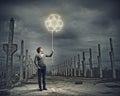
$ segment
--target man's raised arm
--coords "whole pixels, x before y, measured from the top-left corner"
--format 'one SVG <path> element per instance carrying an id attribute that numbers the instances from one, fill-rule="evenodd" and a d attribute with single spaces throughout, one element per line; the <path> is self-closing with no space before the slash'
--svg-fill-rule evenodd
<path id="1" fill-rule="evenodd" d="M 50 55 L 46 55 L 46 57 L 52 57 L 52 56 L 54 52 L 52 49 L 52 53 Z"/>

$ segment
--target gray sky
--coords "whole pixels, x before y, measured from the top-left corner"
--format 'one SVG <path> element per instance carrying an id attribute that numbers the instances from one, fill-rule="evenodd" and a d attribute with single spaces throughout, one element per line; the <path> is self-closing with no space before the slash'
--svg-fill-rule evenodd
<path id="1" fill-rule="evenodd" d="M 0 3 L 0 46 L 5 42 L 7 42 L 9 25 L 9 19 L 12 17 L 16 18 L 15 19 L 15 26 L 14 43 L 17 43 L 19 48 L 16 54 L 19 54 L 20 50 L 20 41 L 23 39 L 25 42 L 25 49 L 29 49 L 29 53 L 33 58 L 36 53 L 36 48 L 40 46 L 42 46 L 48 55 L 51 51 L 51 33 L 46 30 L 44 22 L 48 15 L 52 13 L 56 13 L 60 14 L 64 22 L 64 26 L 61 32 L 57 33 L 54 33 L 54 48 L 55 52 L 54 57 L 54 64 L 60 64 L 66 59 L 68 59 L 79 53 L 82 60 L 82 52 L 85 51 L 86 53 L 86 62 L 88 62 L 89 54 L 87 49 L 92 48 L 93 54 L 94 63 L 97 63 L 97 44 L 100 43 L 101 45 L 102 54 L 102 58 L 104 66 L 108 66 L 110 65 L 109 60 L 109 54 L 108 52 L 110 51 L 109 44 L 109 37 L 113 38 L 113 43 L 115 52 L 115 56 L 117 61 L 120 61 L 120 37 L 119 39 L 120 33 L 120 16 L 119 7 L 120 1 L 118 0 L 1 0 Z M 1 52 L 0 55 L 3 57 L 4 53 L 0 47 Z M 47 64 L 51 64 L 51 60 L 47 60 Z M 120 62 L 117 62 L 117 67 Z"/>

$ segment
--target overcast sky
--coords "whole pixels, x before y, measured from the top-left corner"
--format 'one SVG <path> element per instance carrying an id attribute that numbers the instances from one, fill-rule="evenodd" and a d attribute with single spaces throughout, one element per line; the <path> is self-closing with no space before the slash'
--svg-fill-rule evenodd
<path id="1" fill-rule="evenodd" d="M 0 47 L 5 42 L 7 42 L 9 25 L 9 21 L 12 16 L 15 20 L 15 26 L 14 43 L 18 44 L 18 50 L 15 54 L 20 54 L 20 44 L 21 40 L 24 40 L 25 44 L 25 49 L 29 49 L 29 53 L 32 57 L 33 59 L 36 52 L 36 48 L 40 46 L 42 46 L 47 54 L 51 53 L 51 33 L 46 30 L 44 21 L 48 16 L 49 14 L 54 13 L 60 14 L 63 20 L 64 24 L 64 26 L 60 33 L 54 33 L 54 48 L 55 52 L 54 57 L 54 64 L 60 64 L 66 59 L 68 59 L 79 53 L 82 60 L 82 52 L 85 51 L 86 53 L 86 62 L 88 62 L 89 54 L 87 49 L 92 48 L 93 53 L 93 57 L 94 63 L 97 63 L 97 44 L 101 44 L 102 56 L 102 58 L 104 66 L 108 66 L 110 65 L 109 58 L 109 50 L 110 52 L 109 43 L 109 37 L 113 38 L 113 42 L 116 60 L 120 61 L 120 14 L 119 9 L 120 1 L 118 0 L 0 0 Z M 1 48 L 0 49 L 1 51 L 0 56 L 1 56 L 5 55 Z M 47 60 L 47 64 L 48 64 L 52 63 L 50 59 Z M 119 63 L 117 61 L 117 67 L 120 62 Z"/>

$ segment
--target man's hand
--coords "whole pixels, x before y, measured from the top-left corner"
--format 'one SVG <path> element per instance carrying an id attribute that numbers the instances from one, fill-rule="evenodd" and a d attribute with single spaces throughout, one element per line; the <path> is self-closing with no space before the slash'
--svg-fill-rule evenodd
<path id="1" fill-rule="evenodd" d="M 38 66 L 38 69 L 40 69 L 42 68 Z"/>
<path id="2" fill-rule="evenodd" d="M 52 49 L 53 54 L 54 53 L 54 49 Z"/>

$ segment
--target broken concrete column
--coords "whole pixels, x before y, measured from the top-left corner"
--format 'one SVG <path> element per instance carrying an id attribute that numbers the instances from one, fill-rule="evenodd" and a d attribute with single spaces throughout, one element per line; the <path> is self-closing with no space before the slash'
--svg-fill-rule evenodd
<path id="1" fill-rule="evenodd" d="M 23 81 L 23 64 L 24 52 L 24 41 L 22 39 L 21 44 L 21 48 L 20 61 L 20 82 Z"/>
<path id="2" fill-rule="evenodd" d="M 76 56 L 74 56 L 74 76 L 78 76 L 76 74 Z"/>
<path id="3" fill-rule="evenodd" d="M 64 76 L 64 71 L 65 67 L 64 66 L 64 62 L 62 65 L 62 76 Z"/>
<path id="4" fill-rule="evenodd" d="M 67 76 L 67 65 L 65 60 L 64 64 L 65 68 L 65 76 Z"/>
<path id="5" fill-rule="evenodd" d="M 32 77 L 31 76 L 31 58 L 29 54 L 28 61 L 28 78 Z"/>
<path id="6" fill-rule="evenodd" d="M 25 80 L 29 79 L 28 78 L 28 50 L 26 50 L 26 54 L 25 58 L 26 56 L 25 61 Z"/>
<path id="7" fill-rule="evenodd" d="M 98 54 L 97 59 L 98 57 L 98 63 L 99 73 L 99 77 L 102 78 L 103 78 L 102 68 L 101 59 L 101 53 L 100 44 L 98 44 Z"/>
<path id="8" fill-rule="evenodd" d="M 73 61 L 71 57 L 70 62 L 70 67 L 71 65 L 70 70 L 70 76 L 73 76 Z"/>
<path id="9" fill-rule="evenodd" d="M 83 54 L 82 67 L 83 73 L 83 77 L 86 77 L 86 73 L 85 64 L 85 52 L 83 50 Z"/>
<path id="10" fill-rule="evenodd" d="M 81 72 L 80 63 L 80 55 L 78 53 L 78 64 L 77 62 L 78 66 L 78 76 L 81 76 Z"/>
<path id="11" fill-rule="evenodd" d="M 11 81 L 13 80 L 12 76 L 14 75 L 13 72 L 13 55 L 17 50 L 17 44 L 13 44 L 14 30 L 14 18 L 11 18 L 10 21 L 9 28 L 8 43 L 4 44 L 3 45 L 3 49 L 6 53 L 6 69 L 5 67 L 6 71 L 6 74 L 5 72 L 6 76 L 5 75 L 6 79 L 6 88 L 8 88 L 12 87 L 13 83 L 12 85 L 13 82 Z"/>
<path id="12" fill-rule="evenodd" d="M 115 66 L 115 62 L 114 53 L 112 41 L 112 38 L 110 38 L 110 52 L 109 53 L 111 65 L 112 73 L 112 78 L 115 79 L 116 79 L 116 75 Z"/>
<path id="13" fill-rule="evenodd" d="M 92 50 L 93 49 L 89 48 L 89 52 L 90 56 L 89 58 L 90 70 L 90 77 L 93 77 L 93 70 L 92 57 Z"/>
<path id="14" fill-rule="evenodd" d="M 65 62 L 65 76 L 67 76 L 67 59 Z"/>
<path id="15" fill-rule="evenodd" d="M 70 64 L 70 60 L 68 59 L 67 63 L 68 61 L 68 76 L 70 76 L 70 71 L 71 67 Z"/>

